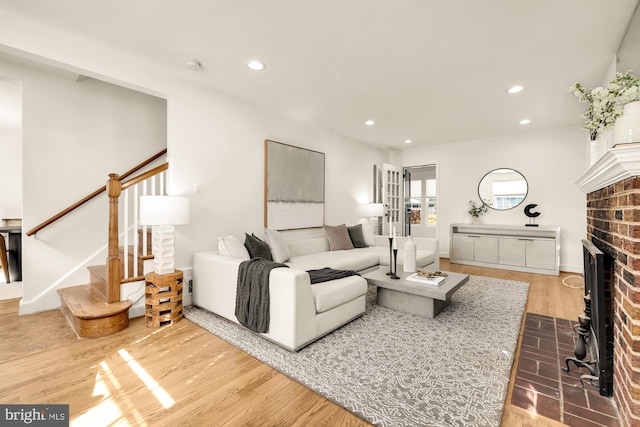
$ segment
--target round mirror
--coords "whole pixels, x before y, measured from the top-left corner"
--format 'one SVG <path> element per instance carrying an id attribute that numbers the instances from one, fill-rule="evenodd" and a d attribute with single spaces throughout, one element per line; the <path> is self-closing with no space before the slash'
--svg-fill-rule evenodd
<path id="1" fill-rule="evenodd" d="M 491 171 L 484 176 L 480 182 L 478 188 L 478 194 L 481 200 L 491 208 L 498 210 L 506 210 L 511 209 L 521 204 L 526 197 L 528 190 L 528 185 L 526 180 L 522 174 L 512 169 L 503 168 Z"/>

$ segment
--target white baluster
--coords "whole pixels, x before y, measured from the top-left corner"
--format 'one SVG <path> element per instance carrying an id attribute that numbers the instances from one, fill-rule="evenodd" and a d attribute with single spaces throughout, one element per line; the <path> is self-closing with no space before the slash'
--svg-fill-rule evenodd
<path id="1" fill-rule="evenodd" d="M 128 227 L 129 219 L 129 208 L 128 210 L 129 202 L 129 190 L 127 189 L 123 191 L 123 198 L 124 202 L 123 207 L 123 245 L 123 254 L 124 274 L 124 278 L 128 278 L 129 269 L 128 256 L 128 243 L 129 231 Z"/>
<path id="2" fill-rule="evenodd" d="M 138 229 L 139 217 L 138 213 L 139 199 L 139 184 L 135 184 L 133 188 L 134 193 L 133 196 L 133 233 L 134 237 L 133 254 L 134 255 L 133 276 L 136 277 L 141 273 L 138 270 L 139 258 L 138 260 L 139 248 L 139 236 Z"/>

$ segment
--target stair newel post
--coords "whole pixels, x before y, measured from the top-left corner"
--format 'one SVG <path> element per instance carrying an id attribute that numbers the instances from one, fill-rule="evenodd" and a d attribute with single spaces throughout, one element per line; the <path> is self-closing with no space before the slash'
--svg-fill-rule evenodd
<path id="1" fill-rule="evenodd" d="M 120 180 L 118 174 L 109 174 L 109 180 L 107 183 L 107 189 L 109 200 L 109 220 L 108 243 L 108 257 L 107 261 L 108 279 L 107 287 L 108 297 L 108 302 L 111 303 L 120 301 L 120 288 L 121 266 L 119 254 L 118 221 L 118 200 L 122 190 Z"/>

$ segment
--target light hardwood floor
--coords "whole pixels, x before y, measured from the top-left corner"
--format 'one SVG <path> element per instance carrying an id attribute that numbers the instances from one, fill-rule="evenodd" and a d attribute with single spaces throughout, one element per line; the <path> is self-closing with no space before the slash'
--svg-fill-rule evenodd
<path id="1" fill-rule="evenodd" d="M 112 336 L 94 339 L 77 339 L 59 310 L 27 316 L 17 316 L 18 299 L 0 302 L 0 402 L 6 404 L 14 403 L 47 404 L 61 403 L 70 404 L 71 426 L 138 425 L 251 426 L 367 426 L 366 422 L 186 320 L 169 327 L 154 329 L 146 327 L 143 318 L 132 319 L 130 327 Z M 440 266 L 444 270 L 529 282 L 530 288 L 526 311 L 574 320 L 582 310 L 582 289 L 572 289 L 562 284 L 566 272 L 557 277 L 451 264 L 444 258 Z M 557 427 L 562 425 L 508 404 L 514 379 L 512 375 L 501 426 Z"/>

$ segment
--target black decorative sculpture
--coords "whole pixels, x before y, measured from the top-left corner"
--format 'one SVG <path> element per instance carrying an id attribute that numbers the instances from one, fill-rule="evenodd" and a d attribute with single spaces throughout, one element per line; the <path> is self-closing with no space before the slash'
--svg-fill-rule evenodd
<path id="1" fill-rule="evenodd" d="M 524 208 L 524 212 L 527 217 L 529 217 L 529 223 L 524 225 L 528 226 L 532 226 L 535 227 L 539 225 L 535 223 L 535 218 L 539 216 L 541 212 L 531 212 L 531 210 L 537 207 L 537 204 L 529 204 Z"/>

